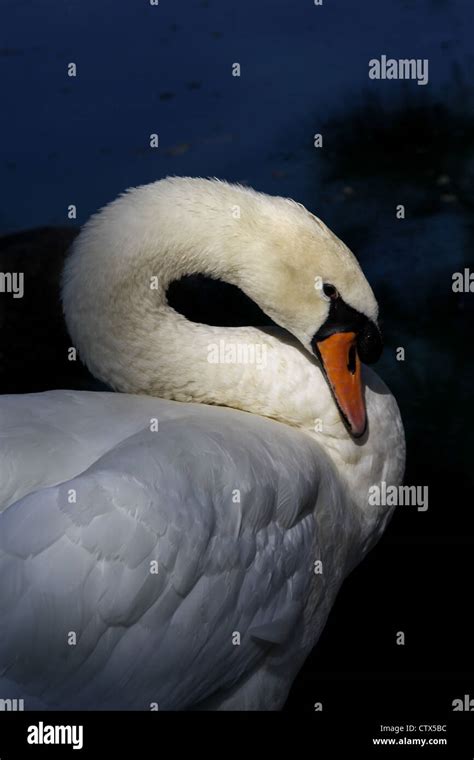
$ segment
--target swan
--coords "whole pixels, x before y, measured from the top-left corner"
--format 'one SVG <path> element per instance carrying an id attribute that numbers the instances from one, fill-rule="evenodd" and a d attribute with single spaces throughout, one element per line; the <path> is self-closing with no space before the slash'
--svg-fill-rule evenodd
<path id="1" fill-rule="evenodd" d="M 382 381 L 366 364 L 377 359 L 381 350 L 377 301 L 352 252 L 316 217 L 296 202 L 217 180 L 173 177 L 129 190 L 92 217 L 75 240 L 63 272 L 62 295 L 65 318 L 74 346 L 93 375 L 120 393 L 59 390 L 0 399 L 0 576 L 0 699 L 24 699 L 25 709 L 222 710 L 278 710 L 283 706 L 293 680 L 318 639 L 342 581 L 383 533 L 393 507 L 371 504 L 367 495 L 372 484 L 402 482 L 405 454 L 404 432 L 396 401 Z M 191 275 L 204 275 L 237 286 L 266 313 L 279 329 L 217 326 L 192 322 L 170 305 L 166 296 L 172 282 Z M 260 347 L 260 353 L 230 351 L 234 347 Z"/>

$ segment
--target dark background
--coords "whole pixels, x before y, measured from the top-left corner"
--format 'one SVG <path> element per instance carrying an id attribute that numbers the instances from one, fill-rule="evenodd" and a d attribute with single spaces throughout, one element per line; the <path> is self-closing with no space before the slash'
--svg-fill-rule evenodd
<path id="1" fill-rule="evenodd" d="M 286 709 L 293 712 L 311 711 L 319 699 L 330 709 L 379 709 L 386 720 L 395 719 L 404 705 L 409 719 L 449 715 L 452 699 L 474 691 L 472 595 L 474 542 L 472 437 L 473 315 L 474 293 L 453 294 L 451 274 L 473 264 L 474 105 L 472 93 L 474 12 L 471 0 L 326 0 L 319 8 L 310 0 L 160 0 L 159 7 L 150 7 L 147 0 L 34 0 L 1 0 L 2 22 L 0 35 L 1 123 L 0 165 L 2 193 L 0 233 L 10 233 L 41 225 L 76 225 L 129 186 L 153 181 L 169 174 L 218 177 L 247 184 L 267 193 L 294 197 L 322 218 L 356 253 L 380 303 L 386 349 L 377 369 L 399 401 L 406 429 L 408 454 L 406 484 L 429 485 L 429 511 L 400 506 L 383 539 L 345 583 L 320 641 L 294 685 Z M 396 58 L 429 58 L 429 84 L 420 87 L 415 81 L 373 81 L 368 78 L 368 60 L 383 55 Z M 67 205 L 77 204 L 78 220 L 67 220 Z M 324 148 L 313 148 L 313 133 L 323 133 Z M 397 221 L 394 208 L 404 203 L 407 218 Z M 159 149 L 149 148 L 149 134 L 159 133 Z M 67 63 L 77 63 L 78 77 L 67 77 Z M 396 631 L 405 631 L 406 646 L 395 645 Z M 241 78 L 230 76 L 233 62 L 241 63 Z M 405 347 L 405 362 L 396 361 L 395 349 Z M 37 257 L 38 283 L 47 261 Z M 39 286 L 34 307 L 42 310 Z"/>

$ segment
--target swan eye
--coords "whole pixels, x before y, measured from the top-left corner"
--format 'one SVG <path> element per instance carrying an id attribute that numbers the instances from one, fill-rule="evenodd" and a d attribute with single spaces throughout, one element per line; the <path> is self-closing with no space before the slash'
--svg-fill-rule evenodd
<path id="1" fill-rule="evenodd" d="M 322 290 L 324 295 L 325 296 L 327 300 L 333 300 L 337 299 L 339 295 L 337 290 L 332 284 L 326 283 L 325 283 Z"/>

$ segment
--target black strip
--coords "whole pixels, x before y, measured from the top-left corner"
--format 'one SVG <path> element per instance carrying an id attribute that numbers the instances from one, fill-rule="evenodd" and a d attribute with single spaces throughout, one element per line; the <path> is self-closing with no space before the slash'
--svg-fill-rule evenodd
<path id="1" fill-rule="evenodd" d="M 336 333 L 347 332 L 353 332 L 357 334 L 357 347 L 360 360 L 367 364 L 372 364 L 379 359 L 383 349 L 382 337 L 378 326 L 366 316 L 344 302 L 342 298 L 338 297 L 330 302 L 330 309 L 327 319 L 312 339 L 311 346 L 317 356 L 317 343 L 322 341 Z"/>

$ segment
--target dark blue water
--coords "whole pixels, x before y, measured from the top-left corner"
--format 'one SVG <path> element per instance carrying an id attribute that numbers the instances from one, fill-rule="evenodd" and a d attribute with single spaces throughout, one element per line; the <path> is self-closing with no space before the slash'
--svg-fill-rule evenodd
<path id="1" fill-rule="evenodd" d="M 45 223 L 65 223 L 67 204 L 77 203 L 79 222 L 128 186 L 151 181 L 167 174 L 216 175 L 234 181 L 245 181 L 264 191 L 291 195 L 319 211 L 326 187 L 310 184 L 307 148 L 334 111 L 342 113 L 361 102 L 367 92 L 380 94 L 386 103 L 400 97 L 404 82 L 368 80 L 368 59 L 381 56 L 429 58 L 429 85 L 407 84 L 416 97 L 426 91 L 442 95 L 450 92 L 455 69 L 468 82 L 472 79 L 471 30 L 465 15 L 472 12 L 469 0 L 411 2 L 399 0 L 381 2 L 340 0 L 315 7 L 312 0 L 241 0 L 237 2 L 210 0 L 160 0 L 158 7 L 150 7 L 147 0 L 60 1 L 56 0 L 1 0 L 2 20 L 0 35 L 0 75 L 2 83 L 2 135 L 0 161 L 4 190 L 1 207 L 0 228 L 2 232 Z M 158 132 L 161 146 L 156 150 L 149 149 L 148 134 Z M 233 61 L 241 63 L 241 78 L 230 75 Z M 77 64 L 77 78 L 67 77 L 67 63 Z"/>

